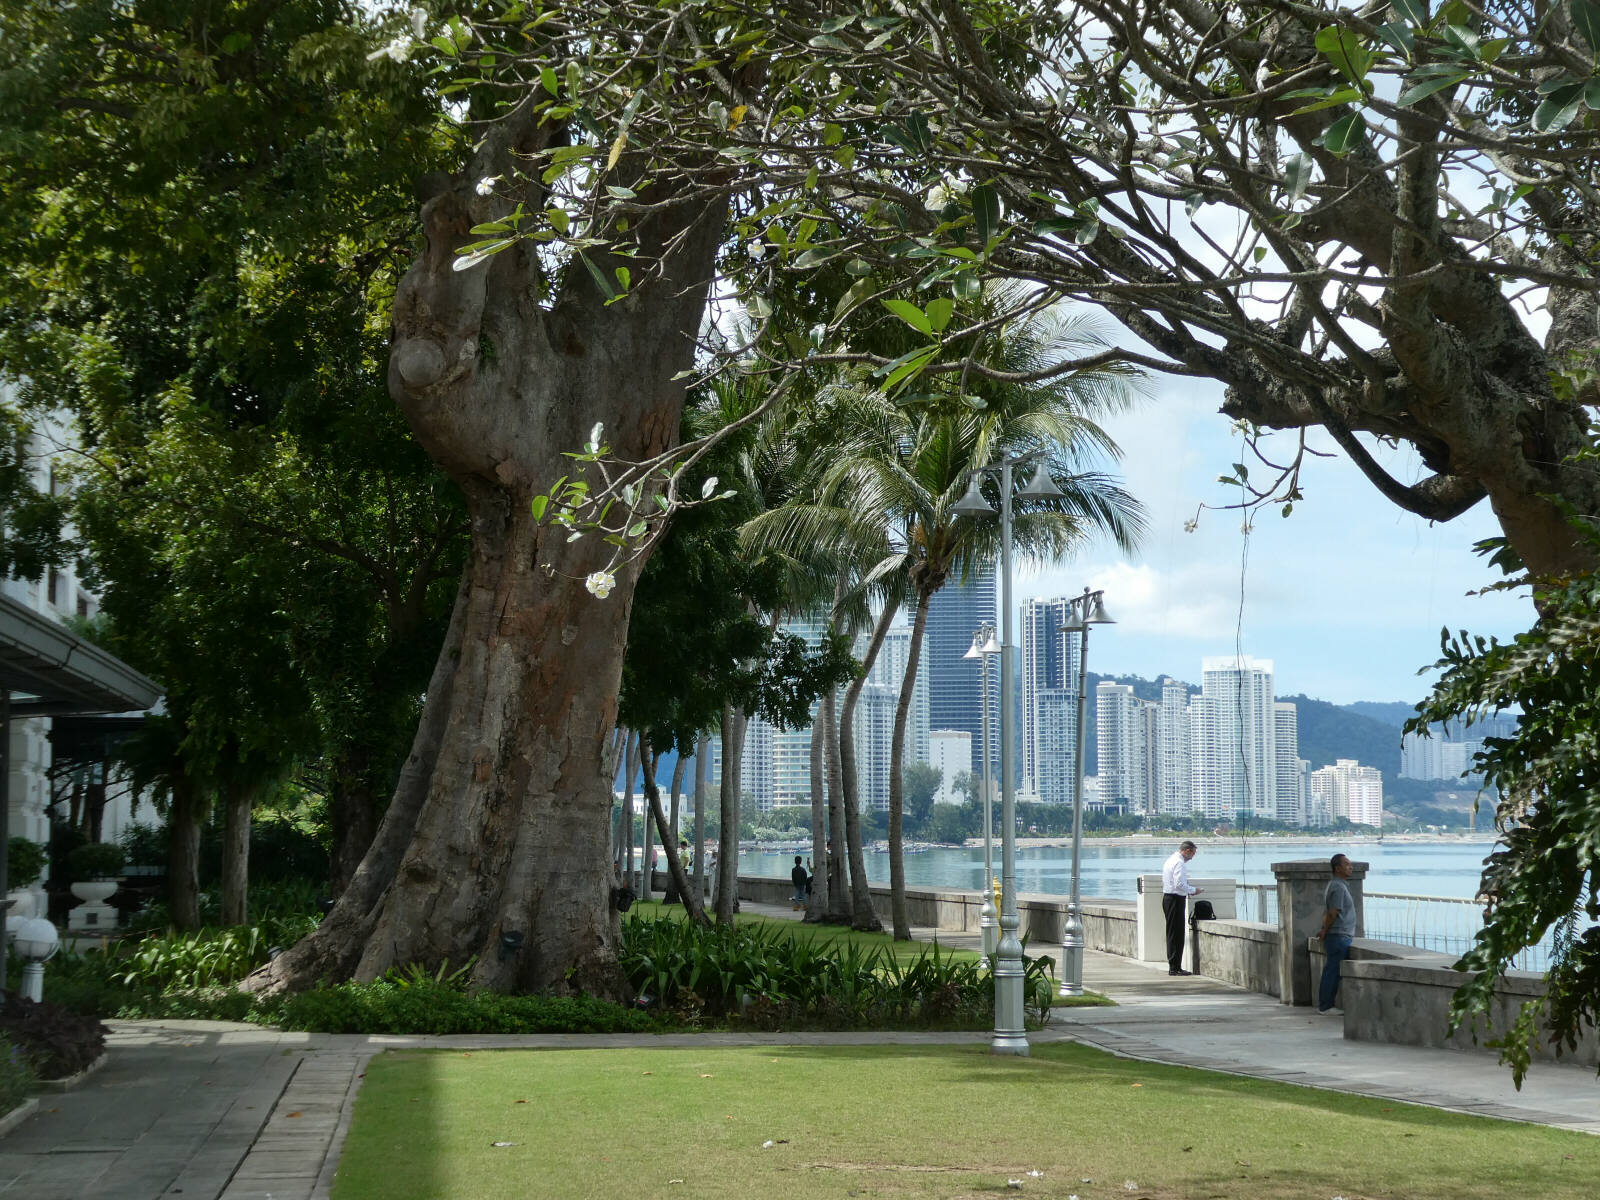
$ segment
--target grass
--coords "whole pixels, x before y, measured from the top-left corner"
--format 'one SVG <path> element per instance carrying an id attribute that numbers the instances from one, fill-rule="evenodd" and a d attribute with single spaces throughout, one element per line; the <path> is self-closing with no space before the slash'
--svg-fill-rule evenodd
<path id="1" fill-rule="evenodd" d="M 1342 1094 L 1128 1061 L 1071 1044 L 1051 1044 L 1023 1059 L 993 1058 L 984 1046 L 785 1047 L 392 1053 L 371 1061 L 334 1183 L 332 1200 L 522 1200 L 527 1197 L 610 1200 L 620 1196 L 720 1200 L 772 1197 L 967 1200 L 1010 1195 L 1087 1200 L 1308 1200 L 1394 1198 L 1406 1200 L 1497 1200 L 1523 1194 L 1547 1200 L 1592 1200 L 1600 1168 L 1600 1138 Z"/>

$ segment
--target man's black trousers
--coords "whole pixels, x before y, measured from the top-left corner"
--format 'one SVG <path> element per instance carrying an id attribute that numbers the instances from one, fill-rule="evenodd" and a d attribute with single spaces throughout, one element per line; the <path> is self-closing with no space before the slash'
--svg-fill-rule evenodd
<path id="1" fill-rule="evenodd" d="M 1181 970 L 1184 938 L 1184 921 L 1187 904 L 1185 896 L 1174 894 L 1163 894 L 1162 905 L 1166 926 L 1166 945 L 1169 970 L 1174 971 Z"/>

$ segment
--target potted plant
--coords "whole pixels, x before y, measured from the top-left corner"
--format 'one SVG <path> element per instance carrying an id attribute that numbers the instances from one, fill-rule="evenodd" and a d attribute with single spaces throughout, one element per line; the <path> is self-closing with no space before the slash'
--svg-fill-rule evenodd
<path id="1" fill-rule="evenodd" d="M 67 857 L 67 869 L 73 881 L 70 886 L 73 895 L 86 903 L 103 903 L 117 890 L 117 878 L 120 874 L 125 860 L 124 853 L 120 846 L 109 843 L 90 843 L 74 849 Z"/>
<path id="2" fill-rule="evenodd" d="M 33 915 L 35 901 L 32 893 L 26 890 L 40 877 L 47 859 L 47 850 L 45 846 L 20 836 L 9 838 L 7 849 L 7 872 L 8 900 L 13 902 L 7 906 L 7 916 L 25 917 Z"/>

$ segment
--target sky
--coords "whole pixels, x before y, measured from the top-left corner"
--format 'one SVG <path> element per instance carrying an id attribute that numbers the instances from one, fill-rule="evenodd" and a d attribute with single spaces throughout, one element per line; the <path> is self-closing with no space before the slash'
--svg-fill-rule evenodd
<path id="1" fill-rule="evenodd" d="M 1526 592 L 1469 596 L 1500 576 L 1471 550 L 1476 541 L 1500 533 L 1486 500 L 1449 524 L 1433 524 L 1393 506 L 1321 433 L 1311 444 L 1335 455 L 1313 460 L 1301 478 L 1304 498 L 1285 519 L 1275 507 L 1259 512 L 1246 539 L 1239 511 L 1202 511 L 1195 533 L 1183 529 L 1202 503 L 1225 504 L 1239 492 L 1216 481 L 1240 458 L 1244 440 L 1220 412 L 1223 386 L 1212 381 L 1169 377 L 1147 381 L 1148 398 L 1132 412 L 1103 422 L 1125 451 L 1120 470 L 1126 485 L 1145 507 L 1149 528 L 1140 550 L 1127 556 L 1107 541 L 1096 542 L 1070 563 L 1018 565 L 1016 601 L 1101 589 L 1114 624 L 1092 628 L 1087 665 L 1095 673 L 1174 677 L 1199 684 L 1201 657 L 1237 653 L 1273 660 L 1277 695 L 1300 694 L 1344 705 L 1358 700 L 1418 702 L 1429 688 L 1417 671 L 1437 661 L 1441 627 L 1507 638 L 1530 625 L 1534 613 Z M 1374 451 L 1404 483 L 1423 473 L 1413 450 Z M 1286 451 L 1293 435 L 1279 434 Z"/>

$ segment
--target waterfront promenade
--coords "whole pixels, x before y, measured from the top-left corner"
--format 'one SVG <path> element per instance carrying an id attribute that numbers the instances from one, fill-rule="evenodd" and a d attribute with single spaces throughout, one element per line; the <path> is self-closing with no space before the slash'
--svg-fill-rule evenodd
<path id="1" fill-rule="evenodd" d="M 90 1194 L 137 1200 L 178 1195 L 185 1200 L 310 1200 L 327 1197 L 366 1061 L 386 1049 L 420 1047 L 472 1050 L 653 1045 L 911 1044 L 987 1041 L 987 1034 L 856 1033 L 394 1037 L 284 1033 L 247 1025 L 206 1022 L 113 1022 L 107 1064 L 72 1092 L 43 1094 L 36 1111 L 0 1141 L 0 1196 L 45 1200 L 77 1200 Z M 1119 1006 L 1055 1010 L 1049 1028 L 1030 1034 L 1032 1042 L 1069 1039 L 1125 1056 L 1600 1134 L 1600 1082 L 1591 1068 L 1536 1063 L 1520 1093 L 1492 1052 L 1417 1048 L 1345 1041 L 1340 1022 L 1202 977 L 1169 978 L 1164 969 L 1092 951 L 1085 955 L 1085 985 L 1115 998 Z M 743 911 L 781 918 L 798 917 L 789 908 L 744 902 Z M 941 945 L 972 948 L 977 935 L 943 933 Z"/>

